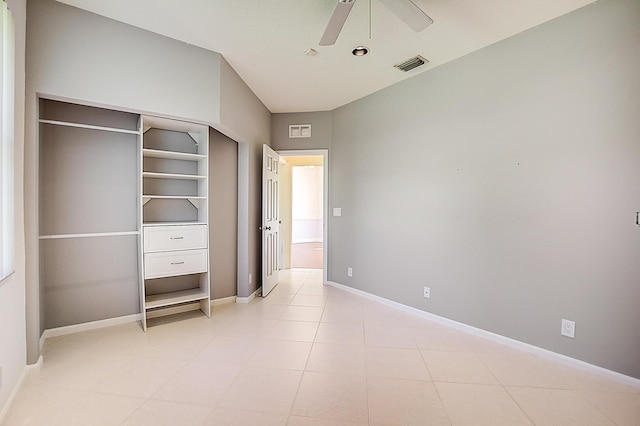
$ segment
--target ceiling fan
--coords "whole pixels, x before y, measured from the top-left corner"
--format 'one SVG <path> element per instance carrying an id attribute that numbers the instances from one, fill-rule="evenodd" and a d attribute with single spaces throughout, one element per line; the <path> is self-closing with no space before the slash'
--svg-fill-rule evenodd
<path id="1" fill-rule="evenodd" d="M 434 21 L 411 0 L 378 0 L 388 9 L 415 31 L 419 32 L 425 29 Z M 356 0 L 338 0 L 335 8 L 319 44 L 322 46 L 334 45 Z"/>

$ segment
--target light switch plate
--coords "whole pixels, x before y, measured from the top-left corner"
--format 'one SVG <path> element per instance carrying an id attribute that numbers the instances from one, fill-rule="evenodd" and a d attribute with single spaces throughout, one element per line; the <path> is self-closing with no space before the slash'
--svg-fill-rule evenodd
<path id="1" fill-rule="evenodd" d="M 334 217 L 338 217 L 341 216 L 341 208 L 333 208 L 333 215 Z"/>

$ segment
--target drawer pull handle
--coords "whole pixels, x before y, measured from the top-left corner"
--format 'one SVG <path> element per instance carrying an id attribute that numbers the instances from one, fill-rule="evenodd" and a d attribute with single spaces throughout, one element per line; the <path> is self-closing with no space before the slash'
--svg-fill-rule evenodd
<path id="1" fill-rule="evenodd" d="M 186 262 L 183 261 L 179 262 L 171 262 L 171 265 L 181 265 L 185 263 Z"/>
<path id="2" fill-rule="evenodd" d="M 185 238 L 182 236 L 178 237 L 170 237 L 171 240 L 181 240 Z"/>

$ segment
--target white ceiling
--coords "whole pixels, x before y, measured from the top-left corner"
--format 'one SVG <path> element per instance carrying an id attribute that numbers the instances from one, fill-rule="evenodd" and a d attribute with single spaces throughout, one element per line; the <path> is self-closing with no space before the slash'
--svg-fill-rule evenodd
<path id="1" fill-rule="evenodd" d="M 593 0 L 412 0 L 434 20 L 434 24 L 420 33 L 415 33 L 376 0 L 372 0 L 372 38 L 369 40 L 369 0 L 357 0 L 335 46 L 317 46 L 337 0 L 179 0 L 58 0 L 61 2 L 222 54 L 229 63 L 271 112 L 295 112 L 331 110 L 398 82 L 528 29 L 593 2 Z M 425 56 L 431 63 L 411 72 L 403 73 L 392 66 L 418 54 Z M 369 46 L 370 54 L 365 57 L 353 57 L 350 51 L 357 45 Z M 317 56 L 306 56 L 305 51 L 310 48 L 317 50 Z"/>

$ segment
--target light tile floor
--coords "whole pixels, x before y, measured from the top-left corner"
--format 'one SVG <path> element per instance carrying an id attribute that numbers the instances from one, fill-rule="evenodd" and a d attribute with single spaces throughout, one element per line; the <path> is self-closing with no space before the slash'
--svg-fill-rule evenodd
<path id="1" fill-rule="evenodd" d="M 46 340 L 42 369 L 30 372 L 3 425 L 282 425 L 297 426 L 346 425 L 640 425 L 640 389 L 588 372 L 578 370 L 422 319 L 322 284 L 320 270 L 294 270 L 281 273 L 281 282 L 267 299 L 259 298 L 246 305 L 232 304 L 216 307 L 210 320 L 195 312 L 158 320 L 145 334 L 137 323 L 69 335 Z"/>

